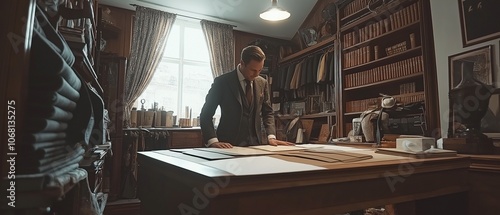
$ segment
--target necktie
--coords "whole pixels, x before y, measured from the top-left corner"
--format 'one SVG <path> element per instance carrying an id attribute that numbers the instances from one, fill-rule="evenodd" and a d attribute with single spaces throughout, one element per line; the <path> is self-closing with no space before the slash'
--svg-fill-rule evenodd
<path id="1" fill-rule="evenodd" d="M 253 96 L 251 84 L 252 82 L 250 81 L 245 79 L 246 85 L 246 97 L 248 104 L 251 104 L 252 102 Z"/>

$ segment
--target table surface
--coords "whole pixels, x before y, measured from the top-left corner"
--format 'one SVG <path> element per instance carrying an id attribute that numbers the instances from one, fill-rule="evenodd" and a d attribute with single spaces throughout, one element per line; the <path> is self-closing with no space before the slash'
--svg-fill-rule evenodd
<path id="1" fill-rule="evenodd" d="M 269 165 L 279 170 L 274 173 L 269 171 L 262 174 L 232 171 L 230 167 L 222 168 L 211 161 L 167 150 L 144 152 L 139 152 L 139 197 L 144 206 L 153 211 L 167 211 L 172 214 L 179 213 L 179 206 L 184 205 L 194 208 L 203 214 L 329 214 L 376 206 L 418 200 L 468 191 L 466 176 L 470 163 L 470 158 L 461 156 L 420 159 L 378 154 L 372 149 L 365 149 L 354 152 L 372 155 L 372 159 L 349 163 L 328 163 L 280 155 L 258 156 L 255 160 L 255 169 L 264 168 Z M 270 163 L 260 162 L 264 156 L 268 160 L 278 159 L 286 163 L 305 164 L 318 168 L 301 171 L 294 169 L 287 171 Z M 195 200 L 197 196 L 194 190 L 198 190 L 210 199 L 209 204 L 200 206 Z M 227 164 L 237 169 L 241 162 L 247 162 L 250 158 L 227 159 Z M 159 203 L 158 198 L 169 200 Z M 256 203 L 263 207 L 255 207 Z"/>

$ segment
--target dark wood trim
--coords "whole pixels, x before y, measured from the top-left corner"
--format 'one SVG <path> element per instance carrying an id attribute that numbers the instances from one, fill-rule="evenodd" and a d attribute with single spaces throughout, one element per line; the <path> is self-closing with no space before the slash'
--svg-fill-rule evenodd
<path id="1" fill-rule="evenodd" d="M 0 106 L 1 116 L 1 123 L 0 128 L 2 143 L 3 141 L 1 152 L 3 156 L 10 152 L 16 152 L 8 150 L 6 141 L 9 137 L 7 124 L 8 102 L 13 101 L 16 103 L 11 106 L 15 108 L 15 113 L 8 116 L 15 116 L 15 120 L 11 119 L 11 121 L 15 121 L 15 143 L 20 144 L 23 142 L 21 132 L 23 129 L 23 124 L 27 93 L 27 81 L 29 70 L 29 61 L 32 37 L 33 25 L 35 10 L 35 0 L 20 1 L 16 0 L 7 0 L 2 3 L 8 9 L 3 11 L 0 16 L 2 24 L 0 29 L 1 53 L 0 91 L 1 97 L 5 99 Z M 6 177 L 9 167 L 7 162 L 1 162 L 1 177 Z"/>
<path id="2" fill-rule="evenodd" d="M 442 115 L 439 108 L 439 99 L 437 75 L 436 60 L 434 44 L 432 21 L 431 13 L 430 0 L 421 0 L 421 33 L 422 53 L 424 64 L 423 66 L 425 75 L 424 76 L 425 102 L 425 119 L 428 133 L 424 135 L 429 136 L 439 139 L 441 136 L 441 131 L 440 118 Z"/>

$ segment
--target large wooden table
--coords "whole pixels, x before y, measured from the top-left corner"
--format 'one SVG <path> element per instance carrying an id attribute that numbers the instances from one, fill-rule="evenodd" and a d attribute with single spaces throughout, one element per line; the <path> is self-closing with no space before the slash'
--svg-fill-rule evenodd
<path id="1" fill-rule="evenodd" d="M 467 214 L 467 198 L 469 187 L 467 177 L 470 159 L 463 156 L 426 159 L 417 159 L 377 154 L 373 153 L 373 159 L 351 163 L 338 163 L 323 165 L 326 169 L 310 171 L 255 175 L 236 175 L 205 165 L 198 159 L 176 152 L 165 150 L 161 151 L 139 152 L 138 194 L 141 201 L 141 210 L 146 214 L 213 214 L 217 215 L 230 214 L 312 214 L 316 215 L 342 213 L 372 207 L 395 204 L 399 214 Z M 280 158 L 284 156 L 272 156 Z"/>

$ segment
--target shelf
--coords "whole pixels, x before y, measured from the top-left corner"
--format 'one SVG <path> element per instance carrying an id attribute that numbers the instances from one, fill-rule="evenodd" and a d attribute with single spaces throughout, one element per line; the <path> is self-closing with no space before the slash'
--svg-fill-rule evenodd
<path id="1" fill-rule="evenodd" d="M 350 20 L 346 23 L 344 23 L 342 28 L 339 30 L 342 32 L 351 29 L 355 29 L 361 23 L 367 22 L 371 19 L 377 18 L 380 19 L 382 15 L 384 15 L 388 17 L 390 14 L 386 13 L 380 14 L 374 13 L 370 13 L 370 11 L 369 10 L 365 8 L 355 13 L 341 19 L 341 22 L 343 22 L 351 17 L 355 16 L 359 16 L 359 18 L 351 20 Z M 402 6 L 406 6 L 417 1 L 411 0 L 407 2 L 401 2 L 401 0 L 395 0 L 390 2 L 384 7 L 387 8 L 383 11 L 389 11 L 394 12 L 398 9 L 402 8 Z M 380 9 L 381 6 L 378 6 L 377 9 Z"/>
<path id="2" fill-rule="evenodd" d="M 347 117 L 358 117 L 364 112 L 347 112 L 349 113 L 344 113 L 344 116 Z M 414 116 L 422 114 L 423 113 L 413 113 L 409 114 L 404 114 L 404 116 Z M 392 112 L 390 113 L 394 113 L 396 112 Z"/>
<path id="3" fill-rule="evenodd" d="M 416 92 L 396 95 L 392 96 L 396 99 L 396 107 L 404 107 L 404 105 L 414 103 L 420 102 L 424 102 L 425 100 L 423 91 L 418 91 L 420 92 Z M 358 115 L 362 113 L 363 112 L 358 110 L 363 109 L 363 111 L 369 110 L 371 108 L 373 104 L 369 104 L 371 105 L 356 105 L 356 108 L 351 108 L 352 111 L 344 113 L 344 116 Z M 389 110 L 386 112 L 397 113 L 403 113 L 404 111 L 405 115 L 408 115 L 417 113 L 421 113 L 421 111 L 419 110 L 409 110 L 401 111 L 401 109 L 397 108 L 394 109 Z M 365 99 L 354 101 L 349 101 L 352 102 L 361 102 L 364 100 L 370 100 L 375 99 L 380 100 L 380 97 L 373 97 Z M 346 107 L 345 110 L 346 110 L 350 109 Z M 348 105 L 346 102 L 346 106 Z M 376 105 L 379 106 L 380 104 Z"/>
<path id="4" fill-rule="evenodd" d="M 358 19 L 361 17 L 366 16 L 371 11 L 366 7 L 363 8 L 355 12 L 341 18 L 341 23 L 345 24 L 345 22 L 354 22 L 355 20 L 356 19 L 352 17 L 356 17 Z M 371 7 L 377 7 L 381 6 L 382 1 L 378 1 L 371 5 Z M 343 6 L 347 6 L 347 3 L 346 5 Z M 342 9 L 344 9 L 343 7 Z"/>
<path id="5" fill-rule="evenodd" d="M 299 57 L 302 57 L 315 51 L 320 50 L 327 47 L 331 45 L 333 45 L 336 35 L 334 35 L 329 38 L 325 39 L 325 40 L 318 43 L 312 46 L 306 48 L 302 50 L 292 54 L 279 60 L 278 63 L 281 64 Z"/>
<path id="6" fill-rule="evenodd" d="M 357 3 L 344 8 L 339 8 L 339 41 L 342 45 L 337 48 L 341 65 L 339 69 L 339 106 L 337 124 L 342 125 L 337 127 L 337 135 L 346 135 L 351 128 L 344 126 L 351 123 L 352 119 L 360 116 L 363 111 L 380 103 L 377 93 L 382 91 L 397 98 L 399 106 L 416 102 L 424 102 L 425 110 L 426 133 L 439 128 L 439 108 L 437 98 L 437 83 L 432 42 L 425 41 L 432 38 L 432 23 L 430 23 L 430 1 L 414 0 L 384 0 L 368 1 L 377 3 L 371 5 L 371 10 L 367 9 L 366 4 L 360 5 L 361 0 L 352 0 L 354 1 L 344 1 L 346 6 L 351 2 Z M 414 93 L 398 94 L 412 91 L 418 91 Z M 412 84 L 410 89 L 404 84 Z M 403 112 L 408 116 L 414 113 Z"/>
<path id="7" fill-rule="evenodd" d="M 397 29 L 392 30 L 389 32 L 384 33 L 380 35 L 364 41 L 342 49 L 344 52 L 347 51 L 354 49 L 359 48 L 371 42 L 392 34 L 406 30 L 416 26 L 420 23 L 420 21 L 416 21 L 414 22 L 409 24 L 405 26 L 401 27 Z"/>
<path id="8" fill-rule="evenodd" d="M 336 116 L 336 112 L 331 112 L 327 113 L 320 113 L 305 115 L 300 116 L 300 118 L 305 119 L 321 118 L 326 117 Z M 291 115 L 276 115 L 277 118 L 282 119 L 293 119 L 299 116 Z"/>
<path id="9" fill-rule="evenodd" d="M 101 23 L 100 27 L 99 27 L 102 33 L 102 37 L 105 39 L 117 39 L 121 31 L 121 29 L 116 26 L 105 21 L 101 20 L 100 24 Z"/>
<path id="10" fill-rule="evenodd" d="M 345 68 L 343 69 L 344 73 L 347 72 L 354 70 L 363 68 L 373 64 L 380 63 L 386 61 L 395 61 L 393 60 L 399 57 L 400 58 L 405 58 L 400 56 L 406 55 L 410 55 L 413 54 L 418 55 L 418 53 L 421 53 L 421 46 L 419 46 L 412 49 L 409 49 L 405 51 L 401 52 L 397 54 L 392 55 L 380 58 L 376 60 L 373 60 L 367 63 L 361 64 L 347 68 Z"/>
<path id="11" fill-rule="evenodd" d="M 423 76 L 423 72 L 418 72 L 420 73 L 416 73 L 405 76 L 386 80 L 368 84 L 354 87 L 344 88 L 344 91 L 349 91 L 376 86 L 386 84 L 391 84 L 395 82 L 396 81 L 400 81 L 410 79 L 414 79 L 412 78 Z"/>
<path id="12" fill-rule="evenodd" d="M 320 113 L 305 115 L 301 117 L 303 118 L 318 118 L 325 117 L 336 116 L 336 113 L 335 112 L 332 112 L 328 113 Z"/>
<path id="13" fill-rule="evenodd" d="M 361 112 L 347 112 L 349 113 L 344 113 L 344 116 L 358 116 L 363 113 Z"/>

